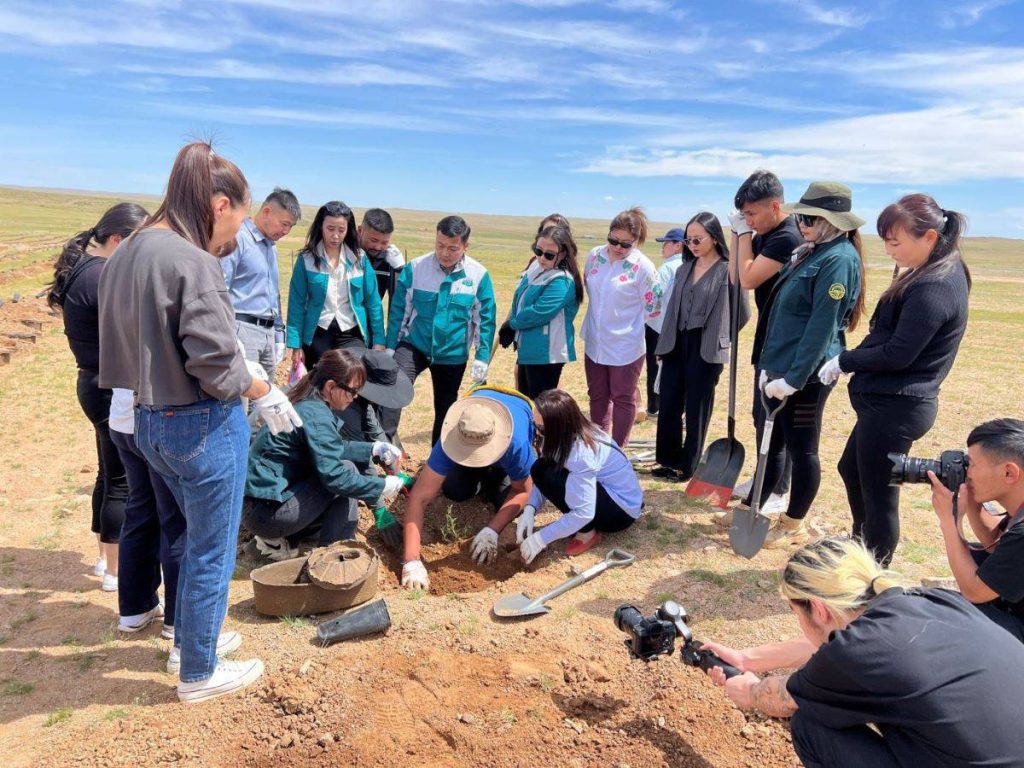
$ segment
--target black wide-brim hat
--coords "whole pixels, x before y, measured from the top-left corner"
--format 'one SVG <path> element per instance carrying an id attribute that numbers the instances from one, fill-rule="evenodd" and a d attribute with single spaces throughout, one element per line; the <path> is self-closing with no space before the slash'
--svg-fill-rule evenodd
<path id="1" fill-rule="evenodd" d="M 390 408 L 404 408 L 412 402 L 414 394 L 413 384 L 406 374 L 400 370 L 393 358 L 384 351 L 366 350 L 361 354 L 367 374 L 366 382 L 359 391 L 359 395 L 374 404 Z"/>

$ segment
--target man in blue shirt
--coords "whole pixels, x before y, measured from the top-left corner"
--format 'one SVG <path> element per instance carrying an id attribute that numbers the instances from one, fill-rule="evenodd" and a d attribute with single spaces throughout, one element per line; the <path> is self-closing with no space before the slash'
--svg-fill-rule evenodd
<path id="1" fill-rule="evenodd" d="M 285 356 L 285 336 L 281 308 L 276 242 L 288 234 L 301 216 L 301 210 L 295 195 L 287 189 L 275 188 L 263 203 L 255 216 L 245 220 L 236 237 L 237 246 L 231 254 L 221 259 L 224 278 L 235 313 L 236 333 L 245 350 L 246 358 L 259 363 L 273 382 L 275 367 Z"/>
<path id="2" fill-rule="evenodd" d="M 518 393 L 491 387 L 479 387 L 449 408 L 441 428 L 441 435 L 411 490 L 404 514 L 404 552 L 402 578 L 402 587 L 429 589 L 429 579 L 420 557 L 421 533 L 425 509 L 441 492 L 452 501 L 464 501 L 481 491 L 496 506 L 497 512 L 490 522 L 475 537 L 471 550 L 476 561 L 481 564 L 490 563 L 497 555 L 498 534 L 521 513 L 532 489 L 530 471 L 536 458 L 533 444 L 535 429 L 530 401 Z"/>

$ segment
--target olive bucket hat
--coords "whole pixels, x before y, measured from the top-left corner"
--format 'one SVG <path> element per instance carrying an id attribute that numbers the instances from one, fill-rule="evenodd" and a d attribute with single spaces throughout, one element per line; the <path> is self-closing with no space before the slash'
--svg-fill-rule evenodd
<path id="1" fill-rule="evenodd" d="M 811 183 L 803 195 L 797 203 L 785 204 L 781 207 L 785 212 L 822 217 L 838 229 L 845 232 L 858 229 L 865 224 L 864 220 L 852 213 L 852 193 L 849 187 L 841 183 L 828 181 L 817 181 Z"/>

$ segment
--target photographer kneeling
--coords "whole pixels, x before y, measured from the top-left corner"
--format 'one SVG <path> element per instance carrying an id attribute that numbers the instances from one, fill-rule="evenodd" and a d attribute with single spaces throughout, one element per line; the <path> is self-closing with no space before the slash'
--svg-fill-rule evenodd
<path id="1" fill-rule="evenodd" d="M 932 503 L 938 517 L 950 568 L 962 594 L 991 619 L 1024 643 L 1024 420 L 1004 418 L 990 421 L 976 427 L 967 438 L 968 452 L 967 481 L 958 488 L 958 514 L 953 515 L 953 494 L 932 471 L 927 472 L 933 488 Z M 979 541 L 979 545 L 967 544 L 962 535 L 962 521 L 965 515 Z M 994 500 L 1006 510 L 1006 514 L 992 516 L 980 506 Z"/>
<path id="2" fill-rule="evenodd" d="M 1024 648 L 955 592 L 935 589 L 902 589 L 891 572 L 884 570 L 858 541 L 828 537 L 797 549 L 783 570 L 781 592 L 789 601 L 805 637 L 740 651 L 709 642 L 703 646 L 744 673 L 727 680 L 719 667 L 707 672 L 738 707 L 777 717 L 791 717 L 793 746 L 805 766 L 1021 766 L 1024 759 L 1024 731 L 1020 723 L 1020 691 L 1024 690 Z M 760 678 L 754 673 L 782 667 L 800 667 L 792 674 Z"/>

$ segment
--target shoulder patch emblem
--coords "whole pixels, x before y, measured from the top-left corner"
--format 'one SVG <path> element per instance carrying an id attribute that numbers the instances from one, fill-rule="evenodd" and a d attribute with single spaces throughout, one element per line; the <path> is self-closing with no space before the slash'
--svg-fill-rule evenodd
<path id="1" fill-rule="evenodd" d="M 846 287 L 840 283 L 834 283 L 828 288 L 828 293 L 831 298 L 838 301 L 846 295 Z"/>

